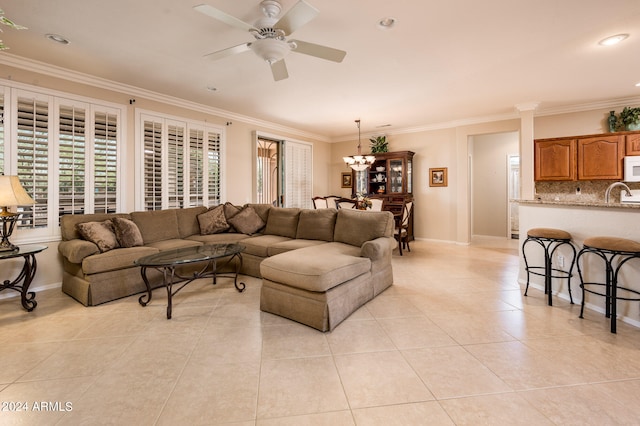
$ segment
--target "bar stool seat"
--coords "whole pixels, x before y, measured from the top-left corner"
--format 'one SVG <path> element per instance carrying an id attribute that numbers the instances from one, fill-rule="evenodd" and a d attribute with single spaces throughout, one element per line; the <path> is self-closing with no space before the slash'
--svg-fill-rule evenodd
<path id="1" fill-rule="evenodd" d="M 605 316 L 611 319 L 611 332 L 616 334 L 617 300 L 640 301 L 640 291 L 619 285 L 618 278 L 620 270 L 624 264 L 633 259 L 640 258 L 640 242 L 623 238 L 603 236 L 597 236 L 585 239 L 583 247 L 578 254 L 578 260 L 587 253 L 593 253 L 600 257 L 605 263 L 605 271 L 606 279 L 604 283 L 596 282 L 585 282 L 579 262 L 578 263 L 578 271 L 581 283 L 582 295 L 580 318 L 583 318 L 585 302 L 585 292 L 605 297 Z M 617 293 L 621 290 L 625 292 L 625 296 L 621 296 Z M 604 286 L 604 293 L 596 289 Z"/>
<path id="2" fill-rule="evenodd" d="M 570 233 L 563 230 L 552 228 L 532 228 L 527 231 L 527 237 L 522 246 L 523 257 L 527 274 L 527 282 L 524 295 L 527 296 L 530 280 L 530 274 L 541 276 L 545 277 L 545 292 L 548 296 L 548 305 L 552 307 L 552 278 L 567 279 L 569 296 L 571 304 L 574 303 L 572 298 L 571 289 L 571 280 L 573 268 L 576 260 L 576 251 L 575 247 L 571 241 L 572 237 Z M 525 250 L 526 245 L 532 242 L 539 244 L 544 250 L 544 266 L 529 266 Z M 565 270 L 553 267 L 553 257 L 557 249 L 564 245 L 568 245 L 572 251 L 572 257 L 569 269 Z M 538 271 L 543 270 L 543 272 Z"/>

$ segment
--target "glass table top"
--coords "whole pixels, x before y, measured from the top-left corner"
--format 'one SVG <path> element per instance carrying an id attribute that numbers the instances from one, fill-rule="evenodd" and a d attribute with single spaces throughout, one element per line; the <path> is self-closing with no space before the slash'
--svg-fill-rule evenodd
<path id="1" fill-rule="evenodd" d="M 5 251 L 0 251 L 0 259 L 6 259 L 24 256 L 41 252 L 48 248 L 47 246 L 41 245 L 22 245 L 17 247 L 17 250 Z"/>
<path id="2" fill-rule="evenodd" d="M 205 245 L 188 247 L 164 251 L 151 255 L 146 256 L 139 259 L 134 262 L 137 266 L 169 266 L 211 260 L 240 253 L 246 248 L 238 244 L 213 244 L 211 245 Z"/>

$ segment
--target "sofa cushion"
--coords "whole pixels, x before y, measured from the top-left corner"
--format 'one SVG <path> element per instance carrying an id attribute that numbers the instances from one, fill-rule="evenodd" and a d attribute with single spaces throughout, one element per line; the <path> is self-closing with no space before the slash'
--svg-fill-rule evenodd
<path id="1" fill-rule="evenodd" d="M 271 281 L 314 292 L 324 292 L 340 284 L 369 272 L 371 267 L 371 261 L 367 258 L 348 254 L 360 251 L 353 247 L 347 247 L 343 244 L 333 242 L 291 251 L 267 258 L 260 265 L 261 276 Z"/>
<path id="2" fill-rule="evenodd" d="M 315 210 L 307 209 L 301 211 L 298 222 L 296 238 L 301 239 L 316 240 L 320 240 L 329 242 L 333 241 L 334 228 L 337 215 L 337 210 L 332 208 L 328 208 L 324 209 L 319 209 Z"/>
<path id="3" fill-rule="evenodd" d="M 291 240 L 280 242 L 272 245 L 267 248 L 267 252 L 268 256 L 273 256 L 282 253 L 306 247 L 318 245 L 327 243 L 324 241 L 318 240 L 298 239 L 291 239 Z"/>
<path id="4" fill-rule="evenodd" d="M 142 257 L 159 252 L 157 248 L 141 246 L 143 247 L 121 248 L 115 250 L 86 257 L 82 262 L 82 269 L 85 274 L 92 274 L 126 268 L 135 267 L 134 261 Z"/>
<path id="5" fill-rule="evenodd" d="M 207 207 L 202 206 L 192 207 L 179 209 L 175 209 L 178 222 L 178 229 L 180 238 L 184 238 L 196 234 L 200 233 L 200 228 L 197 216 L 207 211 Z"/>
<path id="6" fill-rule="evenodd" d="M 230 227 L 226 219 L 224 212 L 224 206 L 220 205 L 205 212 L 198 215 L 197 218 L 199 225 L 199 231 L 201 235 L 209 235 L 227 231 Z"/>
<path id="7" fill-rule="evenodd" d="M 84 258 L 93 254 L 100 253 L 99 248 L 94 243 L 80 239 L 74 239 L 72 240 L 59 242 L 58 247 L 58 252 L 70 262 L 76 264 L 81 263 Z"/>
<path id="8" fill-rule="evenodd" d="M 252 207 L 245 207 L 244 209 L 227 221 L 237 230 L 237 231 L 241 233 L 250 235 L 255 233 L 264 227 L 265 223 Z"/>
<path id="9" fill-rule="evenodd" d="M 197 241 L 186 239 L 171 239 L 154 242 L 155 243 L 146 244 L 146 246 L 158 249 L 159 251 L 163 251 L 189 247 L 202 245 L 202 243 Z"/>
<path id="10" fill-rule="evenodd" d="M 244 253 L 260 257 L 265 257 L 270 256 L 268 252 L 270 247 L 276 244 L 291 240 L 290 238 L 281 236 L 273 235 L 260 235 L 244 239 L 241 244 L 246 247 Z"/>
<path id="11" fill-rule="evenodd" d="M 246 239 L 250 237 L 245 234 L 229 232 L 224 233 L 205 235 L 194 235 L 186 238 L 187 240 L 191 240 L 200 242 L 204 244 L 220 244 L 237 243 Z"/>
<path id="12" fill-rule="evenodd" d="M 300 208 L 273 208 L 269 213 L 264 232 L 265 234 L 274 235 L 278 235 L 290 238 L 296 238 L 296 234 L 298 225 L 298 220 L 300 213 Z"/>
<path id="13" fill-rule="evenodd" d="M 117 217 L 112 219 L 114 229 L 116 237 L 121 247 L 129 248 L 130 247 L 142 246 L 144 244 L 142 236 L 136 224 L 132 220 Z"/>
<path id="14" fill-rule="evenodd" d="M 266 224 L 268 217 L 273 206 L 271 204 L 257 203 L 249 203 L 244 206 L 244 208 L 249 207 L 253 208 L 254 210 Z"/>
<path id="15" fill-rule="evenodd" d="M 177 215 L 175 209 L 167 210 L 143 211 L 131 213 L 131 218 L 138 227 L 142 235 L 145 244 L 148 244 L 164 240 L 180 238 L 178 227 Z"/>
<path id="16" fill-rule="evenodd" d="M 99 222 L 86 222 L 77 224 L 77 229 L 82 238 L 95 244 L 102 253 L 120 247 L 114 231 L 112 220 L 106 220 Z"/>
<path id="17" fill-rule="evenodd" d="M 338 209 L 334 234 L 334 241 L 341 242 L 359 247 L 365 242 L 380 237 L 389 237 L 393 235 L 394 226 L 392 213 L 387 211 L 375 211 L 375 212 L 346 209 Z"/>

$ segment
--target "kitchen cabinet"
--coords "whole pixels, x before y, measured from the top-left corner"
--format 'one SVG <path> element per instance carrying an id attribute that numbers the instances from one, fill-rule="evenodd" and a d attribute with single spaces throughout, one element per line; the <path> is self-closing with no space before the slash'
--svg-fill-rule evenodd
<path id="1" fill-rule="evenodd" d="M 539 140 L 534 141 L 534 177 L 536 181 L 559 181 L 576 180 L 577 169 L 576 164 L 577 159 L 576 148 L 577 143 L 576 139 L 566 138 Z"/>
<path id="2" fill-rule="evenodd" d="M 640 132 L 635 134 L 630 134 L 626 135 L 626 155 L 632 156 L 636 156 L 640 155 Z"/>
<path id="3" fill-rule="evenodd" d="M 534 140 L 534 180 L 539 181 L 565 181 L 588 180 L 623 180 L 624 155 L 640 155 L 640 132 L 618 132 L 596 135 L 590 135 L 543 139 Z"/>
<path id="4" fill-rule="evenodd" d="M 625 135 L 609 135 L 584 138 L 577 139 L 578 167 L 578 180 L 623 180 L 623 164 L 625 152 Z"/>

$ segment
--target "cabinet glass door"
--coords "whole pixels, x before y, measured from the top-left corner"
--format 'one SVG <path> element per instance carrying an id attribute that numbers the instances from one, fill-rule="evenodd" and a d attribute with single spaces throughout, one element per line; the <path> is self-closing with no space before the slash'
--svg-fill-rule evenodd
<path id="1" fill-rule="evenodd" d="M 403 163 L 402 159 L 389 159 L 389 181 L 387 182 L 390 193 L 403 193 Z"/>

